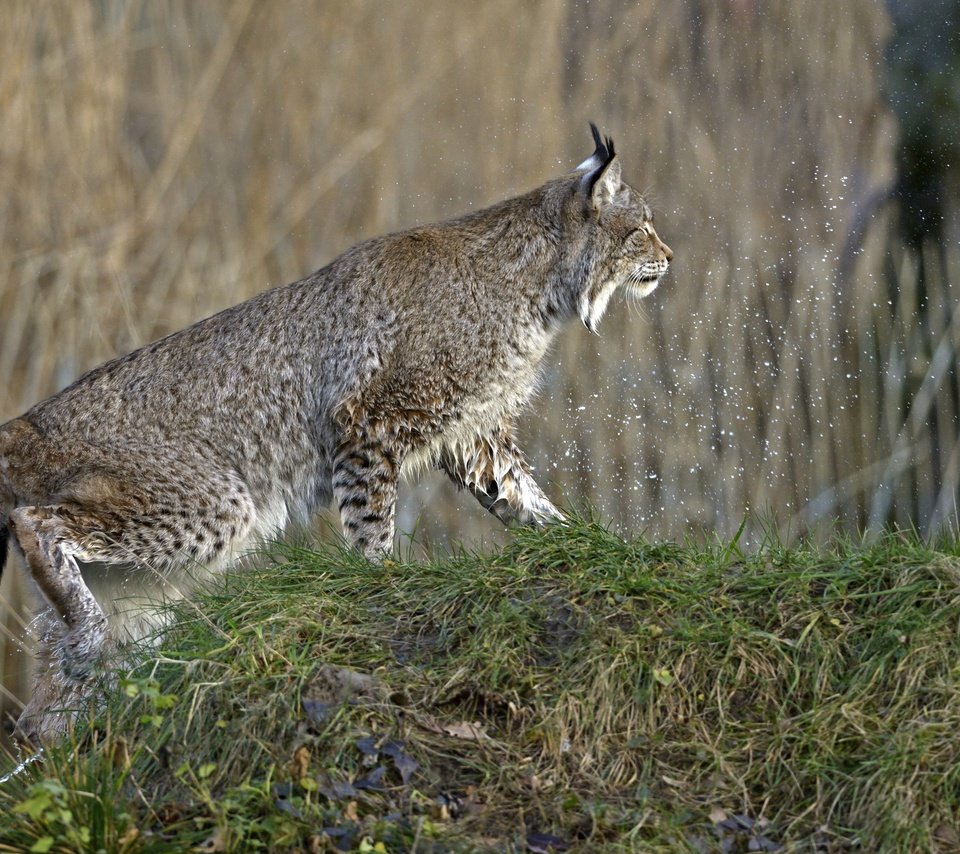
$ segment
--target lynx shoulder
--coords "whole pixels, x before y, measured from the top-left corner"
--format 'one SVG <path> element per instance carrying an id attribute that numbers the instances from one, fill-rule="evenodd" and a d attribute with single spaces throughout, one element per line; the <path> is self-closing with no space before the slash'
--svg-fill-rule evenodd
<path id="1" fill-rule="evenodd" d="M 618 287 L 646 297 L 666 272 L 673 254 L 654 231 L 650 208 L 623 180 L 615 147 L 591 125 L 596 149 L 577 169 L 528 193 L 469 215 L 363 242 L 301 281 L 269 291 L 96 369 L 0 428 L 0 551 L 17 548 L 48 608 L 42 640 L 62 691 L 82 685 L 106 644 L 142 633 L 149 607 L 129 615 L 129 598 L 184 594 L 188 569 L 220 569 L 260 538 L 270 537 L 334 499 L 349 541 L 373 559 L 392 547 L 400 470 L 416 462 L 438 466 L 503 522 L 540 523 L 561 515 L 536 483 L 512 435 L 511 422 L 531 393 L 541 361 L 562 324 L 577 318 L 593 332 Z M 20 722 L 25 733 L 44 734 L 43 711 L 52 687 L 40 686 Z"/>

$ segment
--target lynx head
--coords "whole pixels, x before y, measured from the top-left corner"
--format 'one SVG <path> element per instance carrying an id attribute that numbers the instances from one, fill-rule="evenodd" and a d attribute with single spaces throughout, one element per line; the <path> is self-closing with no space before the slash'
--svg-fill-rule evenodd
<path id="1" fill-rule="evenodd" d="M 575 309 L 587 329 L 594 332 L 613 294 L 622 285 L 631 296 L 644 297 L 651 293 L 667 270 L 673 255 L 669 247 L 661 241 L 654 230 L 652 211 L 638 192 L 622 181 L 620 159 L 609 136 L 605 141 L 592 121 L 590 125 L 596 146 L 592 155 L 583 162 L 567 180 L 568 194 L 564 220 L 572 234 L 570 244 L 577 257 L 566 259 L 572 274 Z"/>

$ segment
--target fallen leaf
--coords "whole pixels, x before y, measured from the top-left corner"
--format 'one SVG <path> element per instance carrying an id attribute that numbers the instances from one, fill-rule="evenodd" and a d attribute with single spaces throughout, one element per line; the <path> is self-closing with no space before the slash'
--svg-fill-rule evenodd
<path id="1" fill-rule="evenodd" d="M 393 757 L 402 752 L 404 746 L 402 742 L 393 739 L 383 742 L 379 747 L 379 751 L 383 754 L 389 757 Z"/>
<path id="2" fill-rule="evenodd" d="M 479 741 L 484 741 L 491 739 L 484 731 L 482 726 L 477 722 L 470 723 L 465 721 L 452 725 L 448 725 L 443 728 L 445 734 L 466 740 Z"/>
<path id="3" fill-rule="evenodd" d="M 273 793 L 276 798 L 286 799 L 290 797 L 294 794 L 294 788 L 292 783 L 288 782 L 284 782 L 280 783 L 276 783 L 273 787 Z"/>
<path id="4" fill-rule="evenodd" d="M 654 680 L 659 684 L 666 686 L 670 685 L 673 681 L 673 677 L 668 668 L 653 668 L 653 674 Z"/>
<path id="5" fill-rule="evenodd" d="M 716 806 L 711 809 L 709 815 L 710 821 L 714 824 L 718 824 L 728 819 L 727 813 L 721 808 Z"/>
<path id="6" fill-rule="evenodd" d="M 355 798 L 359 792 L 352 783 L 345 781 L 337 781 L 319 786 L 318 791 L 330 801 L 337 801 Z"/>
<path id="7" fill-rule="evenodd" d="M 347 806 L 344 810 L 344 815 L 346 819 L 355 822 L 359 822 L 360 818 L 357 811 L 357 801 L 353 800 L 348 802 Z"/>
<path id="8" fill-rule="evenodd" d="M 322 834 L 330 844 L 334 846 L 334 850 L 343 851 L 352 851 L 355 847 L 355 840 L 358 829 L 354 824 L 347 826 L 330 826 L 322 828 Z M 321 850 L 329 850 L 327 847 Z"/>
<path id="9" fill-rule="evenodd" d="M 356 741 L 355 746 L 363 753 L 365 757 L 371 757 L 375 760 L 379 756 L 380 748 L 378 745 L 380 738 L 376 736 L 367 736 Z"/>
<path id="10" fill-rule="evenodd" d="M 355 780 L 353 784 L 357 789 L 370 790 L 379 790 L 383 788 L 381 784 L 386 772 L 385 766 L 378 766 L 368 774 L 361 778 Z"/>
<path id="11" fill-rule="evenodd" d="M 294 788 L 292 784 L 288 783 L 276 783 L 273 788 L 273 793 L 275 798 L 274 805 L 277 809 L 299 819 L 303 817 L 301 811 L 294 806 L 288 799 L 294 794 Z"/>
<path id="12" fill-rule="evenodd" d="M 294 753 L 291 765 L 291 775 L 296 781 L 308 776 L 311 754 L 309 748 L 302 744 Z"/>
<path id="13" fill-rule="evenodd" d="M 401 779 L 404 785 L 408 783 L 411 777 L 420 767 L 418 763 L 410 756 L 402 751 L 403 746 L 402 742 L 392 740 L 381 746 L 381 752 L 385 755 L 392 759 L 395 768 L 400 773 Z"/>
<path id="14" fill-rule="evenodd" d="M 401 754 L 392 758 L 396 769 L 399 773 L 403 784 L 407 785 L 413 775 L 420 767 L 418 763 L 411 757 L 405 754 Z"/>
<path id="15" fill-rule="evenodd" d="M 564 840 L 560 838 L 549 834 L 541 833 L 532 833 L 527 836 L 527 849 L 534 854 L 552 854 L 552 852 L 559 852 L 568 850 L 569 844 Z"/>

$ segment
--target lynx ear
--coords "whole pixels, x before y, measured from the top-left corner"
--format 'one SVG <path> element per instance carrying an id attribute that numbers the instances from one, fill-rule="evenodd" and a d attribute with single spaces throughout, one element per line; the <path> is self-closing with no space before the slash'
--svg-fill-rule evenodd
<path id="1" fill-rule="evenodd" d="M 590 200 L 594 209 L 598 210 L 603 206 L 613 201 L 621 186 L 621 168 L 619 159 L 615 155 L 608 163 L 587 176 Z"/>
<path id="2" fill-rule="evenodd" d="M 581 185 L 592 207 L 596 210 L 613 200 L 621 185 L 621 174 L 620 163 L 616 156 L 613 140 L 609 136 L 604 141 L 595 123 L 589 122 L 596 147 L 594 153 L 578 167 L 577 171 L 584 172 Z"/>

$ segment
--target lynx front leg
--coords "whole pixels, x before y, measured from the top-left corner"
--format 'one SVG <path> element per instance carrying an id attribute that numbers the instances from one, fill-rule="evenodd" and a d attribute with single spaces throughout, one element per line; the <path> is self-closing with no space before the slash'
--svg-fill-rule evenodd
<path id="1" fill-rule="evenodd" d="M 459 487 L 467 487 L 478 500 L 482 506 L 506 524 L 514 522 L 525 525 L 545 523 L 552 519 L 562 519 L 563 515 L 546 496 L 534 479 L 530 468 L 508 431 L 502 428 L 492 435 L 478 440 L 472 447 L 445 450 L 440 461 L 441 466 Z"/>
<path id="2" fill-rule="evenodd" d="M 352 545 L 374 561 L 392 549 L 401 455 L 376 442 L 359 439 L 344 440 L 339 449 L 334 462 L 333 487 L 345 534 Z"/>

